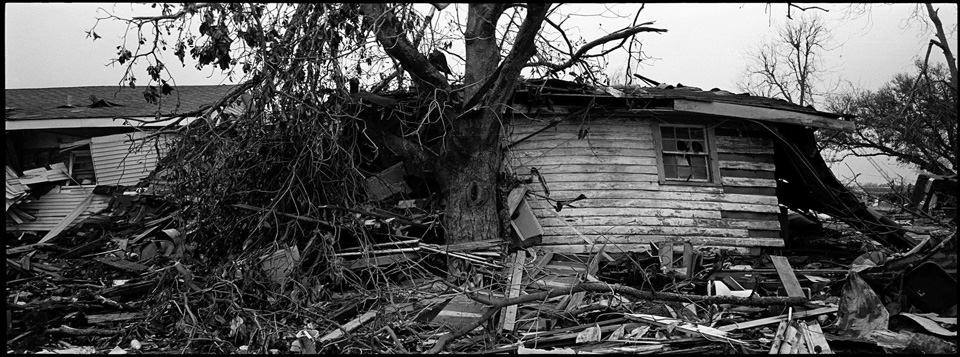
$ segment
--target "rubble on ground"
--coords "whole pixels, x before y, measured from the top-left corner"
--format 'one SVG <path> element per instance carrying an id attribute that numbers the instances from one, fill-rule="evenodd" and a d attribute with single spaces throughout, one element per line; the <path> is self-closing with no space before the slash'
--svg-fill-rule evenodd
<path id="1" fill-rule="evenodd" d="M 757 256 L 684 244 L 652 244 L 647 252 L 621 252 L 612 244 L 591 255 L 557 254 L 503 240 L 444 245 L 434 230 L 440 216 L 427 200 L 395 200 L 395 205 L 335 209 L 372 238 L 349 246 L 325 230 L 317 230 L 305 245 L 263 247 L 232 258 L 227 266 L 209 266 L 190 239 L 192 227 L 163 196 L 122 186 L 97 188 L 96 193 L 108 198 L 106 207 L 50 237 L 25 233 L 7 234 L 7 351 L 15 353 L 303 353 L 559 353 L 772 353 L 956 353 L 956 218 L 933 215 L 928 209 L 899 212 L 913 223 L 905 228 L 917 243 L 910 251 L 898 251 L 874 241 L 839 221 L 796 225 L 788 247 Z M 341 280 L 319 279 L 310 272 L 320 244 L 336 247 L 332 260 Z M 238 212 L 273 215 L 286 220 L 324 225 L 334 221 L 236 204 Z M 380 199 L 406 189 L 384 186 Z M 528 238 L 521 224 L 514 224 L 518 238 Z"/>

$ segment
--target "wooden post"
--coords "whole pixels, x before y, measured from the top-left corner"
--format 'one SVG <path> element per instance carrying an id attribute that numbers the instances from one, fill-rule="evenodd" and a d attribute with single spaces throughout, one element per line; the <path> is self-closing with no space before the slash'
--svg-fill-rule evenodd
<path id="1" fill-rule="evenodd" d="M 694 271 L 694 267 L 695 263 L 694 254 L 692 243 L 686 241 L 683 246 L 684 247 L 683 254 L 683 259 L 682 263 L 684 267 L 685 271 L 685 277 L 688 279 L 693 277 Z"/>

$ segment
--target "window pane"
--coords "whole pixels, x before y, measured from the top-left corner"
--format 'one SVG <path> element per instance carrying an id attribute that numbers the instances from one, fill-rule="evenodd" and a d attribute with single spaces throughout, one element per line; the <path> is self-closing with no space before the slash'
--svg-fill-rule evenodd
<path id="1" fill-rule="evenodd" d="M 677 169 L 677 177 L 684 180 L 688 179 L 692 174 L 692 170 L 691 167 L 687 166 L 678 166 Z"/>
<path id="2" fill-rule="evenodd" d="M 686 139 L 690 138 L 689 133 L 689 128 L 674 128 L 677 132 L 676 137 L 682 139 Z"/>
<path id="3" fill-rule="evenodd" d="M 670 139 L 667 139 L 663 140 L 663 150 L 666 151 L 677 151 L 677 144 L 676 140 Z"/>
<path id="4" fill-rule="evenodd" d="M 694 141 L 692 142 L 691 143 L 691 148 L 693 152 L 697 152 L 700 153 L 705 152 L 704 148 L 705 148 L 704 142 L 702 141 Z"/>
<path id="5" fill-rule="evenodd" d="M 693 179 L 702 180 L 708 180 L 709 178 L 706 167 L 692 167 L 691 170 L 693 178 Z"/>
<path id="6" fill-rule="evenodd" d="M 661 129 L 661 137 L 664 138 L 676 138 L 673 127 L 667 127 L 661 126 L 660 131 Z"/>
<path id="7" fill-rule="evenodd" d="M 677 140 L 676 143 L 676 151 L 690 151 L 689 142 L 685 140 Z"/>
<path id="8" fill-rule="evenodd" d="M 677 174 L 677 167 L 673 165 L 664 165 L 664 177 L 668 179 L 674 179 L 678 177 Z"/>
<path id="9" fill-rule="evenodd" d="M 690 157 L 690 165 L 692 166 L 701 167 L 705 168 L 707 166 L 706 163 L 706 156 L 692 155 Z"/>
<path id="10" fill-rule="evenodd" d="M 704 134 L 703 129 L 690 129 L 690 138 L 695 139 L 703 140 L 704 138 Z"/>

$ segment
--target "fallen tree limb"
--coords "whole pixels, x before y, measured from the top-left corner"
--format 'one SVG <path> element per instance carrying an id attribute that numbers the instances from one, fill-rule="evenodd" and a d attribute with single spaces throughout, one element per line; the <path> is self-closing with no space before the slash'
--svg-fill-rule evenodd
<path id="1" fill-rule="evenodd" d="M 772 306 L 777 305 L 792 306 L 805 304 L 809 300 L 803 297 L 750 297 L 746 298 L 734 296 L 711 296 L 642 291 L 634 288 L 617 284 L 609 284 L 601 282 L 584 282 L 569 287 L 520 296 L 515 298 L 495 299 L 484 297 L 475 292 L 464 292 L 472 299 L 492 307 L 475 321 L 452 333 L 442 336 L 428 353 L 433 354 L 439 353 L 449 341 L 460 337 L 468 333 L 485 322 L 501 309 L 507 306 L 548 299 L 553 297 L 581 292 L 608 292 L 617 293 L 648 300 L 695 302 L 711 304 L 730 304 L 760 306 Z"/>
<path id="2" fill-rule="evenodd" d="M 67 326 L 62 326 L 59 328 L 51 328 L 44 331 L 47 333 L 52 333 L 76 336 L 108 336 L 121 334 L 119 330 L 102 329 L 94 328 L 82 329 L 78 329 Z"/>

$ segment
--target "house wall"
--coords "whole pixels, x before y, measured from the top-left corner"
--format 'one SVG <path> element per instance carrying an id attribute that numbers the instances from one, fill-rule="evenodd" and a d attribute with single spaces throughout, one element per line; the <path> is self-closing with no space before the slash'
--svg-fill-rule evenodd
<path id="1" fill-rule="evenodd" d="M 536 167 L 546 183 L 546 189 L 535 179 L 529 186 L 535 195 L 547 195 L 556 200 L 572 199 L 582 194 L 588 197 L 556 212 L 552 202 L 530 195 L 526 196 L 544 229 L 542 248 L 556 252 L 585 252 L 598 250 L 602 243 L 608 243 L 607 252 L 647 250 L 650 242 L 688 242 L 701 246 L 735 246 L 740 247 L 781 246 L 778 200 L 775 191 L 773 142 L 759 131 L 750 130 L 741 122 L 725 122 L 715 129 L 721 182 L 713 186 L 661 185 L 659 180 L 652 121 L 633 118 L 613 118 L 593 121 L 582 128 L 579 120 L 568 120 L 518 143 L 508 150 L 506 161 L 514 173 L 523 176 Z M 510 143 L 546 127 L 547 121 L 514 118 L 508 136 Z"/>

